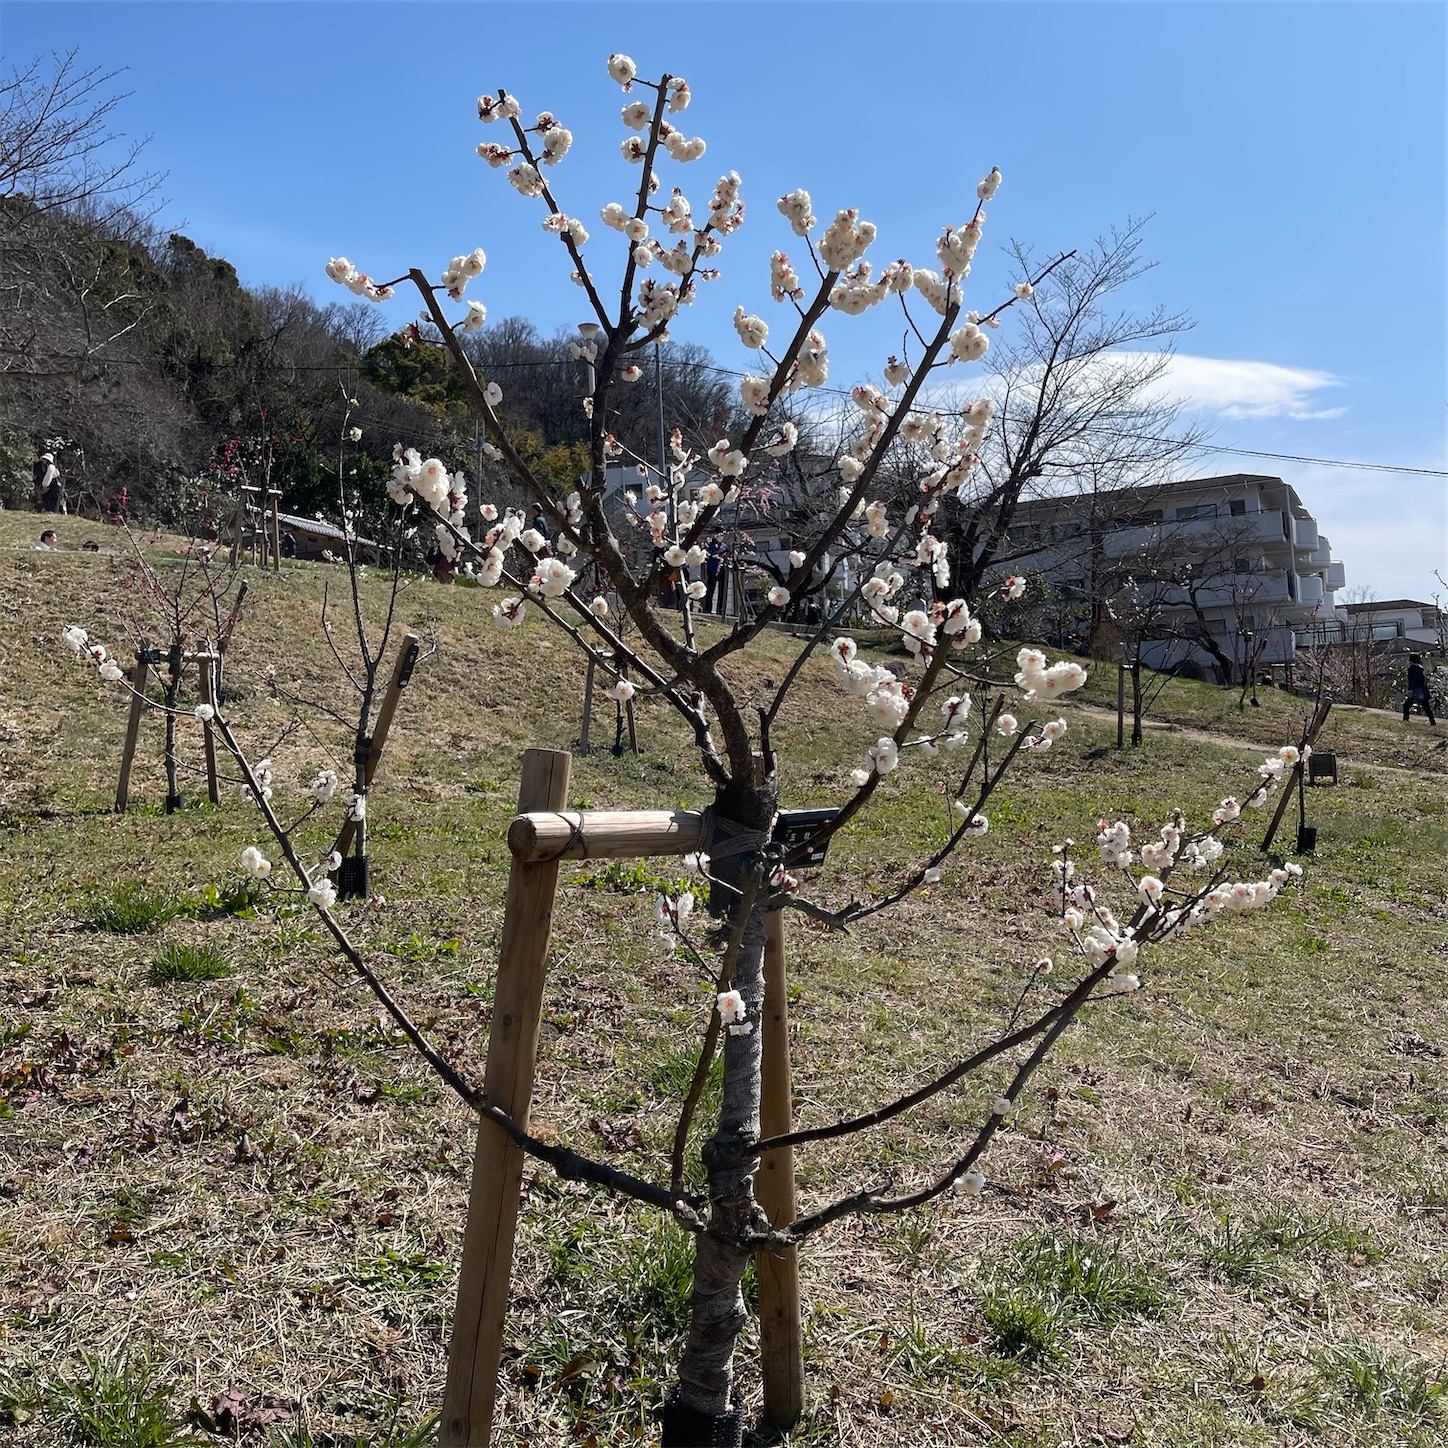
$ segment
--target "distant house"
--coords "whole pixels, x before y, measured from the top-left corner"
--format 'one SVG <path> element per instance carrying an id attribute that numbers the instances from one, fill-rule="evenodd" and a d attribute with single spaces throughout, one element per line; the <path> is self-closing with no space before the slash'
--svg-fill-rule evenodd
<path id="1" fill-rule="evenodd" d="M 1391 652 L 1436 648 L 1442 635 L 1443 615 L 1436 605 L 1413 600 L 1395 600 L 1346 603 L 1337 607 L 1335 625 L 1313 631 L 1314 636 L 1327 643 L 1367 639 Z"/>

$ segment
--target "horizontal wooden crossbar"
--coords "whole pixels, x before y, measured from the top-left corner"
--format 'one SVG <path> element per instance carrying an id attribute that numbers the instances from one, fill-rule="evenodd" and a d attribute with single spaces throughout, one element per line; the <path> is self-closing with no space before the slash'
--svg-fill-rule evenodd
<path id="1" fill-rule="evenodd" d="M 702 818 L 700 811 L 643 811 L 533 812 L 517 815 L 508 829 L 508 846 L 515 859 L 526 864 L 556 860 L 611 859 L 687 854 L 699 848 Z"/>

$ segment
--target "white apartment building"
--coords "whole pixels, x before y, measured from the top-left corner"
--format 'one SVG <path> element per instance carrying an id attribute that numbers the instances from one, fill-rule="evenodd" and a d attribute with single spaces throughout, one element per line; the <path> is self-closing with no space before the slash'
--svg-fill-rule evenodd
<path id="1" fill-rule="evenodd" d="M 1209 677 L 1222 673 L 1223 656 L 1239 671 L 1250 654 L 1260 666 L 1292 663 L 1298 632 L 1337 616 L 1332 597 L 1346 582 L 1343 566 L 1295 490 L 1280 477 L 1237 474 L 1096 494 L 1079 494 L 1025 502 L 1016 510 L 1000 556 L 1000 572 L 1040 573 L 1067 595 L 1117 606 L 1115 612 L 1150 618 L 1149 635 L 1141 641 L 1141 658 L 1152 668 L 1178 667 L 1189 660 Z"/>

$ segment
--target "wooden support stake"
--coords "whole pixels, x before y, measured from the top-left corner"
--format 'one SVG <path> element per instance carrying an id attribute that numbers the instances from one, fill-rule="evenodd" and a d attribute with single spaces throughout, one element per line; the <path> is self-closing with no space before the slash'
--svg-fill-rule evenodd
<path id="1" fill-rule="evenodd" d="M 1269 850 L 1285 813 L 1294 787 L 1301 788 L 1300 783 L 1305 763 L 1300 759 L 1291 774 L 1280 788 L 1280 795 L 1276 809 L 1260 847 L 1264 852 Z M 1303 739 L 1304 747 L 1310 747 L 1315 741 L 1325 724 L 1331 708 L 1331 700 L 1323 699 L 1318 703 Z"/>
<path id="2" fill-rule="evenodd" d="M 145 705 L 144 696 L 148 680 L 149 667 L 143 655 L 144 641 L 143 648 L 137 652 L 137 661 L 131 673 L 132 686 L 135 691 L 132 698 L 127 731 L 124 744 L 114 808 L 115 812 L 123 812 L 127 809 L 130 775 L 137 745 L 140 722 Z"/>
<path id="3" fill-rule="evenodd" d="M 279 508 L 281 489 L 269 489 L 269 495 L 272 501 L 272 526 L 271 533 L 272 565 L 275 571 L 280 572 L 281 553 L 280 546 Z"/>
<path id="4" fill-rule="evenodd" d="M 756 1258 L 759 1301 L 760 1349 L 765 1421 L 771 1428 L 790 1428 L 801 1415 L 804 1403 L 803 1337 L 797 1248 L 791 1247 L 779 1253 L 760 1253 Z M 787 999 L 788 991 L 783 910 L 766 913 L 765 960 L 765 991 L 762 1014 L 761 1132 L 766 1138 L 792 1131 L 793 1120 Z M 764 1154 L 755 1184 L 756 1197 L 774 1227 L 789 1225 L 797 1215 L 793 1148 L 785 1147 Z"/>
<path id="5" fill-rule="evenodd" d="M 403 637 L 391 677 L 374 725 L 371 744 L 364 771 L 364 779 L 367 786 L 371 785 L 383 753 L 392 722 L 403 691 L 407 685 L 420 648 L 419 636 L 409 631 Z M 335 851 L 345 857 L 352 843 L 356 830 L 356 822 L 348 820 L 344 824 L 334 845 Z"/>
<path id="6" fill-rule="evenodd" d="M 596 666 L 595 659 L 590 655 L 587 665 L 583 703 L 581 728 L 578 752 L 583 755 L 590 754 L 590 734 Z"/>
<path id="7" fill-rule="evenodd" d="M 213 806 L 220 805 L 219 783 L 217 771 L 214 726 L 211 718 L 203 721 L 203 740 L 208 799 Z M 218 658 L 208 653 L 194 655 L 200 671 L 200 687 L 201 701 L 215 710 L 217 700 L 216 677 Z"/>
<path id="8" fill-rule="evenodd" d="M 499 1127 L 483 1119 L 479 1125 L 440 1432 L 440 1448 L 486 1448 L 490 1438 L 514 1244 L 524 1156 Z M 559 866 L 556 860 L 531 865 L 515 860 L 510 869 L 484 1086 L 486 1097 L 526 1128 L 536 1059 L 545 969 Z M 566 802 L 571 757 L 567 752 L 531 749 L 524 752 L 519 811 L 561 809 Z"/>

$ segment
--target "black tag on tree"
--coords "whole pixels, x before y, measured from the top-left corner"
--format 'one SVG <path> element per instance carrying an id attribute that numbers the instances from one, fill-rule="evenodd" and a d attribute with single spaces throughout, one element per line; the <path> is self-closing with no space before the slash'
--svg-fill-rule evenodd
<path id="1" fill-rule="evenodd" d="M 342 860 L 337 872 L 337 891 L 340 899 L 367 899 L 370 895 L 370 882 L 369 857 L 365 855 L 349 855 Z"/>

